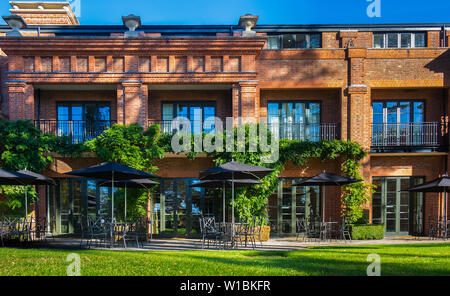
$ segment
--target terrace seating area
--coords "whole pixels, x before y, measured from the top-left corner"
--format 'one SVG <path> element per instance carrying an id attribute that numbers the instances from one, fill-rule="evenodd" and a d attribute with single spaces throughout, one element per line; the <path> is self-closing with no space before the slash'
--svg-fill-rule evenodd
<path id="1" fill-rule="evenodd" d="M 345 243 L 352 240 L 350 231 L 351 225 L 349 220 L 347 217 L 343 217 L 340 221 L 335 221 L 331 218 L 327 221 L 321 221 L 313 216 L 309 219 L 301 218 L 303 219 L 297 219 L 296 225 L 297 231 L 297 241 L 301 237 L 303 241 L 325 242 L 328 241 L 328 242 L 341 240 Z"/>

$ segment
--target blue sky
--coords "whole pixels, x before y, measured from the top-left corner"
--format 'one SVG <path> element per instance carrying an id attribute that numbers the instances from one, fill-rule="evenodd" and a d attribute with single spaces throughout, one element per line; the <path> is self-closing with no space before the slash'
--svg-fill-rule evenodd
<path id="1" fill-rule="evenodd" d="M 450 22 L 450 0 L 370 0 L 381 2 L 381 17 L 369 18 L 366 12 L 367 8 L 371 3 L 366 0 L 80 0 L 81 4 L 81 15 L 79 19 L 81 24 L 121 24 L 121 16 L 133 13 L 141 16 L 144 24 L 236 24 L 240 15 L 248 13 L 259 15 L 259 24 L 313 24 L 392 23 Z M 0 10 L 3 15 L 8 15 L 10 6 L 7 0 L 0 0 Z"/>

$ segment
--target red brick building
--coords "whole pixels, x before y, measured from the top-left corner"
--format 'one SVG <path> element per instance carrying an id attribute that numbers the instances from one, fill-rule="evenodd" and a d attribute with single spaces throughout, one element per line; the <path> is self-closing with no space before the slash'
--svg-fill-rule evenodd
<path id="1" fill-rule="evenodd" d="M 177 116 L 193 117 L 193 112 L 200 110 L 204 116 L 263 118 L 279 118 L 281 136 L 303 140 L 338 139 L 357 141 L 371 153 L 363 162 L 364 179 L 379 186 L 366 210 L 371 222 L 386 224 L 386 234 L 410 234 L 426 232 L 430 218 L 437 219 L 443 211 L 441 197 L 437 194 L 411 194 L 400 191 L 412 185 L 444 175 L 448 165 L 448 128 L 450 65 L 446 24 L 344 25 L 255 25 L 249 22 L 247 32 L 241 25 L 181 26 L 139 26 L 133 34 L 124 26 L 80 26 L 68 3 L 46 4 L 11 2 L 11 12 L 22 16 L 28 26 L 20 30 L 22 37 L 7 36 L 12 29 L 7 25 L 0 26 L 1 70 L 1 108 L 3 115 L 11 120 L 30 119 L 45 131 L 72 135 L 74 141 L 80 141 L 96 135 L 114 122 L 123 124 L 138 123 L 145 126 L 153 122 L 166 122 Z M 168 155 L 157 164 L 162 181 L 160 195 L 153 196 L 158 227 L 162 231 L 170 229 L 180 233 L 183 227 L 189 232 L 196 228 L 196 216 L 201 211 L 206 214 L 216 214 L 222 202 L 211 193 L 191 187 L 200 170 L 213 167 L 211 159 L 201 156 L 194 160 L 178 155 Z M 106 192 L 96 187 L 93 181 L 66 179 L 62 173 L 99 162 L 93 155 L 85 155 L 81 160 L 58 156 L 46 173 L 60 181 L 58 186 L 42 190 L 38 213 L 53 221 L 53 231 L 61 233 L 75 231 L 77 217 L 84 214 L 95 215 L 107 212 Z M 291 188 L 292 181 L 325 171 L 339 173 L 338 161 L 311 160 L 304 168 L 288 164 L 280 179 L 279 189 L 269 199 L 268 206 L 273 233 L 282 235 L 294 233 L 296 217 L 321 214 L 319 188 Z M 327 193 L 326 217 L 339 217 L 341 208 L 339 189 L 329 189 Z"/>

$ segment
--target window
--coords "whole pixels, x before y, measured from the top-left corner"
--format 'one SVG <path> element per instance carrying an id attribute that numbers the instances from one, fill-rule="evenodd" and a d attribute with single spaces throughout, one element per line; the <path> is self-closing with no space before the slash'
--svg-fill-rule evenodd
<path id="1" fill-rule="evenodd" d="M 373 48 L 418 48 L 426 46 L 425 41 L 425 33 L 374 33 Z"/>
<path id="2" fill-rule="evenodd" d="M 63 136 L 68 136 L 73 143 L 79 143 L 93 138 L 99 135 L 111 125 L 110 118 L 110 106 L 109 102 L 86 103 L 84 102 L 75 103 L 69 102 L 57 103 L 57 121 L 58 135 Z"/>
<path id="3" fill-rule="evenodd" d="M 273 133 L 276 127 L 274 124 L 277 119 L 279 126 L 279 136 L 281 138 L 316 141 L 320 140 L 320 102 L 268 102 L 268 124 Z"/>
<path id="4" fill-rule="evenodd" d="M 321 48 L 321 34 L 284 34 L 282 35 L 274 35 L 268 36 L 268 42 L 267 49 L 278 49 L 301 48 Z"/>
<path id="5" fill-rule="evenodd" d="M 373 123 L 407 123 L 414 122 L 419 123 L 424 122 L 424 117 L 425 107 L 423 101 L 384 101 L 380 102 L 373 102 Z"/>
<path id="6" fill-rule="evenodd" d="M 215 127 L 215 123 L 214 119 L 216 115 L 216 109 L 215 102 L 181 102 L 177 103 L 163 103 L 162 108 L 163 132 L 168 133 L 172 133 L 172 120 L 178 117 L 186 118 L 190 120 L 191 128 L 191 133 L 210 132 L 214 131 Z"/>

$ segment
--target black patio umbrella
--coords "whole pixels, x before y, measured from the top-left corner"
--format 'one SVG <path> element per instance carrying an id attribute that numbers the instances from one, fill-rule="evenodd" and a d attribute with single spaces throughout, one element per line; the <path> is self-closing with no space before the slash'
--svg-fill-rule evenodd
<path id="1" fill-rule="evenodd" d="M 273 172 L 275 170 L 268 168 L 250 165 L 232 161 L 216 167 L 209 169 L 200 172 L 200 180 L 231 180 L 232 196 L 232 223 L 235 224 L 234 209 L 234 190 L 235 180 L 250 179 L 259 179 L 264 177 Z"/>
<path id="2" fill-rule="evenodd" d="M 444 230 L 446 234 L 446 232 L 447 222 L 446 224 L 447 218 L 447 194 L 450 190 L 450 177 L 446 176 L 445 176 L 438 178 L 429 182 L 415 186 L 404 191 L 415 192 L 425 192 L 423 193 L 429 192 L 444 193 L 444 211 L 443 215 L 444 221 Z"/>
<path id="3" fill-rule="evenodd" d="M 7 170 L 3 169 L 0 169 L 0 185 L 17 185 L 21 186 L 25 185 L 25 183 L 29 182 L 34 179 L 36 178 L 34 177 L 17 172 Z"/>
<path id="4" fill-rule="evenodd" d="M 223 187 L 223 223 L 225 223 L 225 213 L 226 209 L 225 202 L 225 191 L 226 187 L 231 187 L 232 185 L 232 180 L 207 180 L 205 181 L 201 181 L 192 185 L 192 187 L 211 188 L 218 188 Z M 255 180 L 247 179 L 243 179 L 241 180 L 235 180 L 234 182 L 234 186 L 241 187 L 248 187 L 254 185 L 263 184 L 260 182 Z"/>
<path id="5" fill-rule="evenodd" d="M 37 173 L 35 173 L 26 169 L 17 172 L 31 177 L 35 179 L 30 179 L 24 182 L 23 181 L 24 185 L 54 185 L 56 184 L 54 180 L 53 179 Z M 27 187 L 25 187 L 25 207 L 26 217 L 28 217 L 28 208 L 27 201 L 28 203 L 27 191 Z"/>
<path id="6" fill-rule="evenodd" d="M 292 186 L 322 186 L 322 222 L 325 222 L 325 186 L 341 186 L 350 184 L 363 181 L 363 180 L 356 179 L 329 173 L 324 172 L 320 174 L 310 178 L 304 180 L 294 184 Z"/>
<path id="7" fill-rule="evenodd" d="M 112 194 L 112 209 L 111 220 L 115 219 L 114 218 L 114 184 L 116 180 L 142 179 L 143 178 L 159 178 L 158 176 L 139 170 L 114 162 L 106 162 L 96 165 L 86 168 L 65 173 L 65 174 L 70 175 L 80 176 L 89 178 L 98 179 L 111 180 Z"/>
<path id="8" fill-rule="evenodd" d="M 159 183 L 148 179 L 132 179 L 128 180 L 122 180 L 114 183 L 114 186 L 117 187 L 124 188 L 125 193 L 124 202 L 124 219 L 126 222 L 127 200 L 127 188 L 143 188 L 148 189 L 154 186 L 159 185 Z M 105 181 L 101 182 L 98 182 L 97 185 L 101 187 L 112 187 L 112 184 L 113 185 L 111 181 Z"/>

